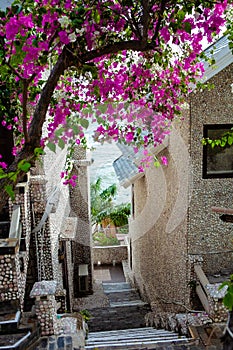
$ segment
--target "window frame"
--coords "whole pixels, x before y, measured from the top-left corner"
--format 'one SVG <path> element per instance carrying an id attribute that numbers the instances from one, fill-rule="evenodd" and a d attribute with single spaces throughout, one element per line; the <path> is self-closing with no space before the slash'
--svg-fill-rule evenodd
<path id="1" fill-rule="evenodd" d="M 208 150 L 208 145 L 204 145 L 203 148 L 203 159 L 202 166 L 203 164 L 202 171 L 203 169 L 202 174 L 203 179 L 220 178 L 233 178 L 233 167 L 231 172 L 225 173 L 220 171 L 216 171 L 216 173 L 208 173 L 208 166 L 207 162 Z M 233 124 L 231 123 L 228 123 L 224 124 L 207 124 L 203 125 L 203 136 L 204 138 L 208 138 L 208 131 L 211 130 L 220 130 L 229 129 L 229 131 L 233 128 Z M 232 144 L 232 148 L 233 150 L 233 146 Z"/>

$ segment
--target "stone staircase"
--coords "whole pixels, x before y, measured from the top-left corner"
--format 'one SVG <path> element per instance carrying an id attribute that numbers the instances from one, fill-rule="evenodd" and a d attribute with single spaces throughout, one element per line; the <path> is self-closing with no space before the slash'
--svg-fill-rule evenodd
<path id="1" fill-rule="evenodd" d="M 89 330 L 88 338 L 86 341 L 85 349 L 99 350 L 128 349 L 172 349 L 174 345 L 176 350 L 183 349 L 192 349 L 188 347 L 189 339 L 184 336 L 180 336 L 176 333 L 169 331 L 155 329 L 151 327 L 146 327 L 145 320 L 145 316 L 150 310 L 149 305 L 141 300 L 139 295 L 136 290 L 132 288 L 130 284 L 126 282 L 120 283 L 103 283 L 103 290 L 109 301 L 109 306 L 102 308 L 91 309 L 92 319 L 88 322 Z M 196 350 L 201 348 L 195 348 Z"/>
<path id="2" fill-rule="evenodd" d="M 39 338 L 39 329 L 37 321 L 28 319 L 26 323 L 24 323 L 21 317 L 21 312 L 19 311 L 17 303 L 13 301 L 5 302 L 0 303 L 0 350 L 8 350 L 12 349 L 19 350 L 23 350 L 27 349 L 28 345 L 35 341 L 35 339 Z"/>
<path id="3" fill-rule="evenodd" d="M 86 344 L 85 349 L 111 350 L 115 349 L 119 350 L 120 349 L 144 349 L 174 349 L 170 347 L 174 344 L 176 350 L 178 345 L 183 345 L 188 343 L 188 339 L 184 336 L 181 337 L 177 334 L 173 332 L 162 330 L 157 330 L 151 327 L 147 327 L 143 328 L 139 328 L 123 330 L 119 330 L 104 332 L 98 332 L 90 333 L 87 340 Z"/>
<path id="4" fill-rule="evenodd" d="M 122 329 L 136 328 L 145 327 L 145 316 L 150 310 L 149 305 L 141 300 L 137 292 L 132 288 L 130 284 L 126 282 L 120 283 L 103 283 L 104 293 L 108 296 L 109 302 L 109 306 L 104 308 L 96 308 L 91 310 L 92 317 L 88 324 L 90 332 L 106 331 Z"/>

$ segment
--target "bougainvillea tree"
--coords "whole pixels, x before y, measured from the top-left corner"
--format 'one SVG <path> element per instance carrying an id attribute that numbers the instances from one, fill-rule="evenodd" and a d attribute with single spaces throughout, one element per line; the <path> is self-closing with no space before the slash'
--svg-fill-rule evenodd
<path id="1" fill-rule="evenodd" d="M 0 21 L 0 118 L 2 126 L 14 132 L 13 162 L 9 165 L 1 158 L 0 181 L 0 208 L 5 202 L 8 196 L 12 195 L 14 186 L 23 174 L 28 171 L 34 159 L 42 154 L 45 145 L 54 150 L 68 145 L 68 155 L 76 144 L 85 144 L 85 131 L 90 122 L 97 124 L 93 137 L 101 142 L 110 139 L 132 144 L 136 151 L 142 145 L 145 149 L 145 162 L 151 158 L 146 149 L 150 145 L 156 145 L 162 142 L 169 129 L 171 121 L 180 114 L 180 106 L 195 83 L 203 75 L 203 67 L 198 58 L 202 52 L 203 41 L 212 42 L 214 36 L 219 34 L 225 22 L 225 11 L 230 2 L 226 0 L 200 1 L 185 0 L 88 0 L 23 0 L 13 2 L 11 7 L 1 12 Z M 73 179 L 65 171 L 64 178 L 65 183 L 73 183 Z"/>

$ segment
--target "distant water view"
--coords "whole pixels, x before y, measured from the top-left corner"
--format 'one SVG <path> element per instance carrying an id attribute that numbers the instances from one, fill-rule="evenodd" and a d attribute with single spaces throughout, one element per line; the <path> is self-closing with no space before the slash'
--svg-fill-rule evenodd
<path id="1" fill-rule="evenodd" d="M 115 143 L 107 143 L 103 145 L 97 143 L 93 144 L 95 150 L 91 152 L 91 157 L 94 161 L 89 170 L 90 172 L 90 178 L 91 182 L 95 182 L 99 176 L 102 180 L 102 185 L 103 189 L 108 187 L 115 183 L 117 184 L 117 194 L 115 202 L 117 204 L 130 202 L 130 188 L 125 189 L 124 187 L 120 185 L 116 175 L 112 164 L 114 160 L 121 156 L 121 152 Z"/>

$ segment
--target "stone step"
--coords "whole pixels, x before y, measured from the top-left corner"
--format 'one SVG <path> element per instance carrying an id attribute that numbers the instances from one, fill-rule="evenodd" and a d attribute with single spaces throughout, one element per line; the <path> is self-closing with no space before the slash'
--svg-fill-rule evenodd
<path id="1" fill-rule="evenodd" d="M 148 305 L 148 304 L 140 300 L 132 300 L 130 301 L 122 301 L 114 302 L 110 302 L 110 307 L 120 307 L 137 306 L 144 306 Z"/>
<path id="2" fill-rule="evenodd" d="M 105 292 L 110 302 L 127 301 L 136 300 L 140 300 L 140 297 L 136 290 L 132 289 L 131 290 L 115 291 L 117 292 L 108 291 L 107 293 Z"/>
<path id="3" fill-rule="evenodd" d="M 134 291 L 136 290 L 133 288 L 125 288 L 125 289 L 123 288 L 119 290 L 115 288 L 117 287 L 113 287 L 105 290 L 104 289 L 104 293 L 107 295 L 109 295 L 111 293 L 120 293 L 127 292 L 125 293 L 129 292 Z"/>
<path id="4" fill-rule="evenodd" d="M 101 331 L 106 330 L 104 331 L 123 329 L 136 328 L 145 327 L 145 323 L 143 319 L 139 319 L 134 322 L 123 319 L 120 321 L 116 321 L 114 322 L 110 320 L 107 320 L 101 321 L 101 319 L 99 319 L 99 326 L 97 323 L 89 325 L 89 330 L 92 331 Z"/>
<path id="5" fill-rule="evenodd" d="M 110 307 L 101 309 L 101 308 L 91 310 L 92 317 L 88 323 L 89 329 L 91 331 L 101 331 L 122 329 L 133 328 L 145 327 L 145 315 L 149 312 L 150 308 L 147 304 L 134 305 L 130 305 L 126 306 L 119 305 L 115 307 Z"/>
<path id="6" fill-rule="evenodd" d="M 19 323 L 21 314 L 19 310 L 15 312 L 13 310 L 12 312 L 0 315 L 0 334 L 2 334 L 12 332 L 12 333 L 17 330 Z"/>
<path id="7" fill-rule="evenodd" d="M 30 339 L 31 333 L 30 331 L 26 332 L 22 332 L 5 334 L 0 334 L 0 350 L 8 350 L 12 349 L 19 350 L 26 349 L 26 345 L 29 339 Z"/>
<path id="8" fill-rule="evenodd" d="M 99 331 L 106 331 L 132 328 L 145 327 L 145 316 L 150 310 L 149 305 L 141 300 L 139 295 L 136 290 L 131 287 L 130 283 L 126 282 L 114 283 L 109 283 L 106 282 L 102 283 L 104 291 L 107 296 L 109 300 L 109 307 L 104 308 L 92 309 L 91 311 L 92 317 L 88 324 L 90 332 Z"/>
<path id="9" fill-rule="evenodd" d="M 114 331 L 89 333 L 85 348 L 86 349 L 141 349 L 141 348 L 145 349 L 145 345 L 147 349 L 151 348 L 155 348 L 155 345 L 172 344 L 186 344 L 189 340 L 184 336 L 181 337 L 176 333 L 164 330 L 157 330 L 151 327 L 146 327 L 148 328 L 131 329 Z"/>
<path id="10" fill-rule="evenodd" d="M 138 299 L 139 295 L 135 288 L 131 288 L 131 289 L 112 290 L 108 290 L 103 292 L 108 295 L 106 296 L 110 299 L 117 298 L 121 298 L 128 297 L 129 299 L 137 297 Z"/>
<path id="11" fill-rule="evenodd" d="M 116 292 L 123 291 L 127 291 L 132 290 L 131 284 L 127 282 L 111 283 L 104 282 L 102 283 L 104 292 L 106 293 L 111 291 L 111 292 L 115 291 Z"/>
<path id="12" fill-rule="evenodd" d="M 156 336 L 156 338 L 167 337 L 179 337 L 176 333 L 162 329 L 158 330 L 151 327 L 146 327 L 144 328 L 128 329 L 124 330 L 120 330 L 104 332 L 91 332 L 88 337 L 89 340 L 101 341 L 112 340 L 116 339 L 117 340 L 125 339 L 127 337 L 128 340 L 130 338 L 135 339 L 135 337 L 140 338 L 150 338 L 154 336 Z"/>
<path id="13" fill-rule="evenodd" d="M 99 337 L 108 336 L 117 336 L 115 335 L 124 336 L 127 332 L 127 334 L 131 334 L 148 333 L 152 333 L 156 332 L 156 334 L 163 334 L 167 332 L 169 333 L 171 332 L 163 329 L 157 329 L 153 327 L 143 327 L 145 328 L 141 328 L 127 329 L 128 330 L 122 329 L 116 330 L 105 332 L 106 331 L 100 332 L 92 332 L 91 335 L 96 336 L 101 336 Z"/>

